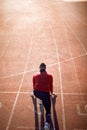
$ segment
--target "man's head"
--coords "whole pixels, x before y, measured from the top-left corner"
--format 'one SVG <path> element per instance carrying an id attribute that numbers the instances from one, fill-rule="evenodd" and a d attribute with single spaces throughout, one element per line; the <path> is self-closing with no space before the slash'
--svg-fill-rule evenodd
<path id="1" fill-rule="evenodd" d="M 41 63 L 39 67 L 40 68 L 40 72 L 42 72 L 46 70 L 46 66 L 45 63 Z"/>

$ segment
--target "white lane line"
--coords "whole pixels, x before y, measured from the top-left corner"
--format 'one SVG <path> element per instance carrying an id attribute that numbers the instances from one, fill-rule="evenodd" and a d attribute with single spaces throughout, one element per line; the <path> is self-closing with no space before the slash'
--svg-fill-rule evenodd
<path id="1" fill-rule="evenodd" d="M 69 28 L 69 29 L 75 37 L 80 44 L 83 49 L 87 55 L 87 51 L 83 44 L 77 35 L 73 30 L 70 25 L 65 22 L 65 26 L 66 24 L 67 28 Z"/>
<path id="2" fill-rule="evenodd" d="M 6 50 L 10 43 L 10 40 L 6 45 L 1 54 L 0 55 L 1 58 L 4 54 Z"/>
<path id="3" fill-rule="evenodd" d="M 72 95 L 77 96 L 87 96 L 87 93 L 78 93 L 74 92 L 76 93 L 62 93 L 65 95 L 69 95 L 74 96 Z"/>
<path id="4" fill-rule="evenodd" d="M 74 95 L 79 96 L 83 95 L 81 96 L 87 96 L 87 93 L 80 93 L 76 92 L 78 93 L 74 92 L 76 93 L 62 93 L 64 95 L 69 95 L 73 96 Z M 14 91 L 0 91 L 0 94 L 17 94 L 18 92 Z M 21 94 L 27 94 L 31 95 L 31 92 L 20 92 L 18 93 Z M 56 92 L 55 94 L 59 95 L 62 94 L 60 92 Z"/>
<path id="5" fill-rule="evenodd" d="M 72 16 L 82 23 L 87 26 L 87 24 L 78 17 L 74 15 L 76 14 L 69 13 L 72 15 Z"/>
<path id="6" fill-rule="evenodd" d="M 72 61 L 74 69 L 76 80 L 80 93 L 82 93 L 80 84 L 77 71 L 74 59 Z M 66 27 L 68 26 L 65 26 L 65 34 L 67 41 L 69 41 L 68 38 Z M 71 45 L 69 43 L 69 48 L 71 57 L 73 58 L 72 52 L 71 49 Z M 82 95 L 81 97 L 84 102 L 84 99 Z M 65 22 L 64 24 L 66 25 Z M 84 48 L 83 47 L 83 49 L 84 49 Z"/>
<path id="7" fill-rule="evenodd" d="M 25 73 L 35 72 L 39 70 L 37 69 L 32 69 L 30 70 L 26 70 L 28 71 L 18 73 L 5 76 L 1 76 L 0 79 L 14 77 L 15 76 L 19 76 Z M 85 53 L 78 56 L 74 57 L 72 57 L 70 58 L 59 62 L 59 63 L 63 63 L 74 60 L 75 59 L 77 59 L 87 55 L 87 53 Z M 57 61 L 56 63 L 55 63 L 48 65 L 47 66 L 47 67 L 51 67 L 59 64 L 58 63 Z"/>
<path id="8" fill-rule="evenodd" d="M 87 55 L 87 53 L 84 53 L 78 56 L 74 57 L 72 57 L 70 58 L 60 62 L 61 63 L 62 63 L 74 60 L 75 59 L 77 59 Z"/>
<path id="9" fill-rule="evenodd" d="M 28 130 L 38 130 L 38 128 L 34 127 L 22 126 L 18 126 L 17 129 Z"/>
<path id="10" fill-rule="evenodd" d="M 21 73 L 12 74 L 0 77 L 0 79 L 13 77 L 15 76 L 19 76 L 25 73 L 26 72 L 19 72 Z"/>
<path id="11" fill-rule="evenodd" d="M 79 88 L 80 92 L 81 93 L 82 93 L 81 90 L 80 83 L 78 78 L 78 74 L 76 68 L 75 61 L 73 59 L 72 61 L 73 66 L 76 79 L 76 82 Z M 68 35 L 65 27 L 64 25 L 64 30 L 66 38 L 67 43 L 69 40 L 68 39 Z M 72 58 L 73 58 L 71 48 L 70 44 L 68 45 L 70 54 Z M 85 100 L 83 98 L 82 96 L 82 100 Z"/>
<path id="12" fill-rule="evenodd" d="M 39 130 L 38 127 L 34 127 L 22 126 L 18 126 L 17 129 L 28 130 Z M 57 130 L 54 128 L 52 129 L 50 130 Z M 42 130 L 41 128 L 40 130 Z"/>
<path id="13" fill-rule="evenodd" d="M 17 76 L 19 76 L 25 73 L 28 73 L 38 71 L 38 69 L 30 69 L 32 70 L 27 70 L 19 73 L 8 75 L 0 77 L 0 79 L 12 77 Z M 47 65 L 47 67 L 51 67 L 58 64 L 56 63 L 52 63 L 54 64 Z"/>
<path id="14" fill-rule="evenodd" d="M 60 82 L 61 92 L 61 98 L 62 108 L 62 112 L 63 126 L 63 130 L 66 130 L 65 115 L 64 104 L 63 90 L 62 81 L 61 68 L 61 66 L 59 61 L 59 57 L 58 50 L 57 43 L 54 32 L 52 27 L 53 26 L 49 24 L 49 28 L 51 31 L 54 43 L 56 50 L 57 59 L 59 72 L 59 76 L 60 80 L 59 78 Z"/>
<path id="15" fill-rule="evenodd" d="M 10 130 L 9 129 L 12 119 L 14 112 L 17 102 L 20 92 L 24 79 L 26 73 L 24 73 L 23 74 L 22 79 L 17 93 L 13 106 L 10 116 L 6 129 L 6 130 Z M 32 49 L 33 45 L 32 38 L 31 36 L 31 47 L 29 48 L 29 52 L 27 57 L 27 61 L 24 69 L 24 72 L 26 71 L 29 63 L 30 56 Z"/>

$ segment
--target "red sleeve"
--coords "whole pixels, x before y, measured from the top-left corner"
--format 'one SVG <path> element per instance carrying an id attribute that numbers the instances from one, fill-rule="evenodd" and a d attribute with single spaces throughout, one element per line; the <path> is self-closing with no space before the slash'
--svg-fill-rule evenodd
<path id="1" fill-rule="evenodd" d="M 54 76 L 50 75 L 50 92 L 53 93 L 53 77 Z"/>

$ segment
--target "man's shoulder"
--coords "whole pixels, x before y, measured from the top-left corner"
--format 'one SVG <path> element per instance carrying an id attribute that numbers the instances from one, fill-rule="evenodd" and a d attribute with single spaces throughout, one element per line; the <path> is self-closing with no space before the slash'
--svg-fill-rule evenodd
<path id="1" fill-rule="evenodd" d="M 38 72 L 34 74 L 33 77 L 36 77 L 40 75 L 40 73 Z"/>
<path id="2" fill-rule="evenodd" d="M 47 74 L 49 77 L 53 77 L 51 73 L 47 73 Z"/>

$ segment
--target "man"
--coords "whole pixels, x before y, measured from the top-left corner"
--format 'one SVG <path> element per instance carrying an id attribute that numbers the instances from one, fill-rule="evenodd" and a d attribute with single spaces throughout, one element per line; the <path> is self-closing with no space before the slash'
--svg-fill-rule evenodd
<path id="1" fill-rule="evenodd" d="M 45 129 L 49 127 L 50 125 L 50 121 L 51 107 L 51 103 L 50 94 L 53 94 L 53 76 L 51 74 L 47 73 L 46 68 L 46 67 L 45 63 L 41 63 L 39 67 L 40 71 L 41 72 L 33 76 L 33 92 L 35 96 L 41 100 L 46 111 L 46 121 L 44 129 L 45 127 Z"/>

